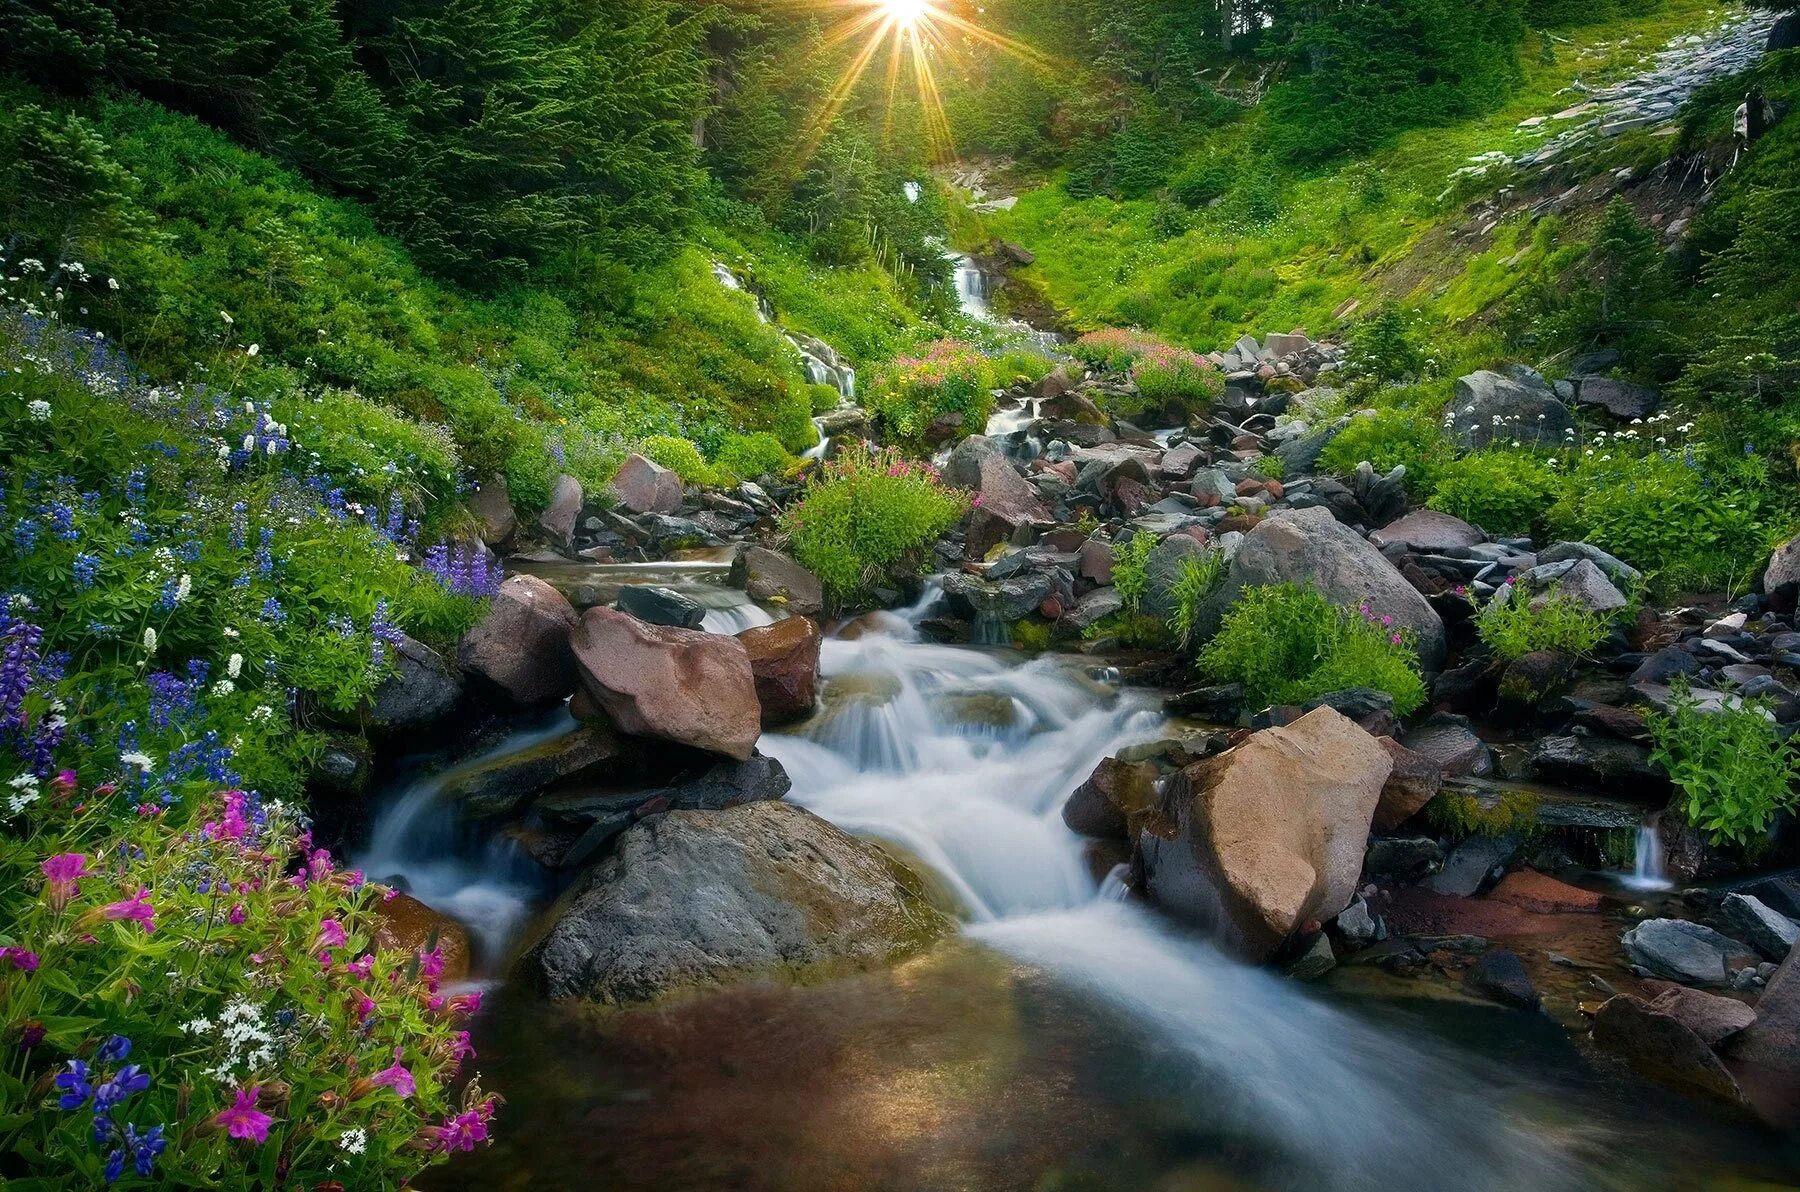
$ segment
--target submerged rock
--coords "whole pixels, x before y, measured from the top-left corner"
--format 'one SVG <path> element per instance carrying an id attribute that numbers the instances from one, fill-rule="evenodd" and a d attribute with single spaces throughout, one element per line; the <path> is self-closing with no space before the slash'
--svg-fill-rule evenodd
<path id="1" fill-rule="evenodd" d="M 1502 1004 L 1524 1009 L 1536 1009 L 1539 1003 L 1539 996 L 1517 954 L 1502 948 L 1483 954 L 1464 975 L 1464 987 L 1467 992 Z"/>
<path id="2" fill-rule="evenodd" d="M 791 803 L 760 802 L 720 812 L 676 812 L 641 823 L 624 833 L 614 854 L 597 866 L 557 905 L 552 926 L 524 960 L 529 975 L 546 994 L 617 1005 L 649 1001 L 685 988 L 722 984 L 759 976 L 797 977 L 880 966 L 933 940 L 950 930 L 950 922 L 925 902 L 916 879 L 874 845 L 852 837 Z"/>
<path id="3" fill-rule="evenodd" d="M 665 586 L 646 584 L 629 584 L 620 589 L 616 602 L 617 610 L 648 624 L 698 630 L 704 622 L 705 610 L 699 603 L 683 594 Z"/>
<path id="4" fill-rule="evenodd" d="M 1686 1091 L 1738 1103 L 1744 1100 L 1738 1084 L 1704 1040 L 1674 1016 L 1659 1011 L 1637 997 L 1622 994 L 1607 1001 L 1594 1016 L 1593 1037 L 1597 1046 L 1625 1058 L 1632 1068 L 1649 1079 Z"/>
<path id="5" fill-rule="evenodd" d="M 743 644 L 735 638 L 643 623 L 623 613 L 603 607 L 587 610 L 570 638 L 584 690 L 625 733 L 674 741 L 743 760 L 751 756 L 761 731 L 761 711 L 749 658 Z"/>
<path id="6" fill-rule="evenodd" d="M 1368 734 L 1335 710 L 1321 707 L 1287 726 L 1256 732 L 1242 745 L 1183 770 L 1171 786 L 1166 821 L 1146 827 L 1139 837 L 1148 895 L 1169 912 L 1216 932 L 1233 949 L 1254 960 L 1265 960 L 1305 921 L 1330 919 L 1350 904 L 1361 868 L 1369 826 L 1391 766 L 1388 756 Z"/>

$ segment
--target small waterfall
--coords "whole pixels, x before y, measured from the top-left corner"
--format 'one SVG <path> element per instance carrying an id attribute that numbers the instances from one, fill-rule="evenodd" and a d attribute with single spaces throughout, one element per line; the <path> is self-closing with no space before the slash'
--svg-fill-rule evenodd
<path id="1" fill-rule="evenodd" d="M 917 204 L 923 195 L 922 185 L 918 181 L 908 180 L 902 183 L 903 194 L 909 203 Z"/>
<path id="2" fill-rule="evenodd" d="M 965 254 L 953 253 L 949 258 L 953 266 L 959 306 L 964 314 L 971 319 L 982 322 L 989 321 L 991 316 L 989 304 L 991 285 L 989 277 L 971 257 Z"/>
<path id="3" fill-rule="evenodd" d="M 836 350 L 822 340 L 782 328 L 782 333 L 800 354 L 808 381 L 813 384 L 830 386 L 838 391 L 842 405 L 849 405 L 856 396 L 856 371 Z M 728 290 L 751 294 L 758 317 L 765 324 L 777 324 L 776 312 L 766 298 L 750 289 L 738 275 L 720 261 L 712 264 L 713 274 L 721 286 Z"/>
<path id="4" fill-rule="evenodd" d="M 1660 831 L 1660 812 L 1646 817 L 1637 830 L 1633 874 L 1623 881 L 1630 888 L 1642 890 L 1667 890 L 1673 885 L 1666 872 L 1666 854 Z"/>

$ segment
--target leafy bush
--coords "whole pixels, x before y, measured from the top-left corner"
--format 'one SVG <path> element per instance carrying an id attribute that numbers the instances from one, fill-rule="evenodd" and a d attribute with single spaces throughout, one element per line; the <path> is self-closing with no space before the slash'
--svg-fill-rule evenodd
<path id="1" fill-rule="evenodd" d="M 1101 371 L 1122 372 L 1129 370 L 1152 341 L 1140 332 L 1121 328 L 1107 328 L 1082 335 L 1069 348 L 1070 354 L 1091 368 Z"/>
<path id="2" fill-rule="evenodd" d="M 1428 502 L 1430 508 L 1446 512 L 1500 537 L 1524 536 L 1547 514 L 1562 485 L 1562 479 L 1544 459 L 1528 453 L 1496 449 L 1467 455 L 1446 465 Z"/>
<path id="3" fill-rule="evenodd" d="M 1216 549 L 1206 549 L 1202 554 L 1185 558 L 1170 591 L 1174 610 L 1169 629 L 1183 650 L 1192 647 L 1201 604 L 1223 584 L 1227 568 L 1224 552 Z"/>
<path id="4" fill-rule="evenodd" d="M 1688 822 L 1705 832 L 1711 841 L 1755 848 L 1767 842 L 1762 839 L 1776 814 L 1796 807 L 1795 781 L 1800 775 L 1800 748 L 1781 734 L 1765 701 L 1748 700 L 1734 708 L 1707 712 L 1686 690 L 1678 690 L 1669 714 L 1650 718 L 1655 745 L 1651 760 L 1665 769 L 1684 797 L 1682 809 Z"/>
<path id="5" fill-rule="evenodd" d="M 935 340 L 921 354 L 899 358 L 878 370 L 865 398 L 869 409 L 894 437 L 912 444 L 923 444 L 931 428 L 942 419 L 956 418 L 955 431 L 961 435 L 982 433 L 993 410 L 987 362 L 975 351 L 957 340 Z"/>
<path id="6" fill-rule="evenodd" d="M 368 1187 L 404 1184 L 426 1166 L 486 1140 L 497 1101 L 471 1082 L 456 1096 L 457 1073 L 472 1050 L 456 1019 L 479 1005 L 479 993 L 448 998 L 438 990 L 444 955 L 434 939 L 418 949 L 377 945 L 383 892 L 313 848 L 305 820 L 292 809 L 234 790 L 168 806 L 143 789 L 130 757 L 116 757 L 90 777 L 66 769 L 44 780 L 29 772 L 12 780 L 0 847 L 0 1007 L 20 1052 L 0 1081 L 0 1118 L 9 1124 L 0 1157 L 11 1173 L 43 1176 L 51 1186 L 258 1186 L 343 1182 Z"/>
<path id="7" fill-rule="evenodd" d="M 1112 548 L 1113 562 L 1112 583 L 1128 611 L 1137 612 L 1148 589 L 1148 562 L 1158 543 L 1154 535 L 1140 532 L 1127 539 L 1114 543 Z"/>
<path id="8" fill-rule="evenodd" d="M 1189 350 L 1157 342 L 1147 348 L 1132 365 L 1131 374 L 1149 409 L 1177 409 L 1184 412 L 1203 407 L 1219 397 L 1224 391 L 1224 376 L 1205 358 Z"/>
<path id="9" fill-rule="evenodd" d="M 1356 327 L 1349 336 L 1346 366 L 1353 375 L 1383 382 L 1395 382 L 1420 379 L 1428 375 L 1434 364 L 1426 349 L 1421 317 L 1418 312 L 1407 312 L 1388 305 Z"/>
<path id="10" fill-rule="evenodd" d="M 750 435 L 729 435 L 722 443 L 713 462 L 716 468 L 736 477 L 751 479 L 766 475 L 780 476 L 793 463 L 780 439 L 768 432 L 758 432 Z"/>
<path id="11" fill-rule="evenodd" d="M 1418 657 L 1409 634 L 1366 603 L 1355 609 L 1337 609 L 1312 589 L 1283 584 L 1245 590 L 1225 616 L 1219 634 L 1201 651 L 1196 665 L 1215 682 L 1243 684 L 1248 698 L 1256 705 L 1302 703 L 1330 692 L 1367 686 L 1391 694 L 1398 714 L 1406 715 L 1424 704 L 1426 693 Z"/>
<path id="12" fill-rule="evenodd" d="M 685 484 L 708 485 L 716 483 L 716 473 L 712 466 L 703 458 L 695 444 L 687 439 L 673 436 L 661 435 L 648 437 L 639 446 L 640 452 L 648 459 L 675 472 Z"/>
<path id="13" fill-rule="evenodd" d="M 1379 410 L 1372 416 L 1352 418 L 1348 426 L 1327 445 L 1320 458 L 1321 467 L 1339 476 L 1349 476 L 1364 460 L 1370 463 L 1382 475 L 1399 465 L 1406 467 L 1406 489 L 1419 499 L 1432 495 L 1441 473 L 1453 456 L 1453 449 L 1435 417 L 1425 410 L 1392 408 Z"/>
<path id="14" fill-rule="evenodd" d="M 1584 655 L 1609 633 L 1609 619 L 1553 589 L 1542 602 L 1529 600 L 1510 585 L 1483 608 L 1476 618 L 1476 629 L 1481 640 L 1500 658 L 1509 662 L 1537 650 L 1557 650 Z"/>
<path id="15" fill-rule="evenodd" d="M 826 463 L 807 485 L 801 500 L 788 510 L 783 522 L 797 560 L 816 574 L 836 602 L 848 603 L 875 587 L 908 576 L 916 576 L 923 563 L 925 550 L 967 512 L 968 500 L 960 491 L 944 487 L 931 466 L 907 459 L 895 451 L 877 451 L 859 446 Z"/>

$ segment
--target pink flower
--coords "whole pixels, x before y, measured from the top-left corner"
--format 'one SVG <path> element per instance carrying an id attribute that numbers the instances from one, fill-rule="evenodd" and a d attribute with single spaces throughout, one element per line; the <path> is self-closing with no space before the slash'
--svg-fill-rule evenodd
<path id="1" fill-rule="evenodd" d="M 476 1145 L 488 1139 L 488 1121 L 492 1118 L 493 1108 L 491 1102 L 484 1102 L 480 1107 L 447 1117 L 441 1125 L 427 1128 L 427 1132 L 433 1139 L 438 1149 L 446 1152 L 461 1151 L 472 1151 Z"/>
<path id="2" fill-rule="evenodd" d="M 1385 627 L 1391 627 L 1393 623 L 1393 619 L 1392 615 L 1383 615 L 1381 618 L 1381 624 Z"/>
<path id="3" fill-rule="evenodd" d="M 1391 635 L 1391 639 L 1392 643 L 1398 645 L 1402 643 L 1402 635 L 1397 632 Z"/>
<path id="4" fill-rule="evenodd" d="M 45 859 L 40 867 L 49 884 L 49 903 L 54 910 L 61 910 L 79 892 L 78 879 L 96 875 L 86 867 L 86 854 L 60 853 Z"/>
<path id="5" fill-rule="evenodd" d="M 14 968 L 23 971 L 33 971 L 38 968 L 39 960 L 37 954 L 21 947 L 6 946 L 0 948 L 0 963 L 10 962 Z"/>
<path id="6" fill-rule="evenodd" d="M 435 991 L 444 969 L 444 961 L 440 947 L 434 947 L 430 950 L 419 953 L 419 973 L 429 988 Z"/>
<path id="7" fill-rule="evenodd" d="M 460 1062 L 467 1058 L 475 1056 L 476 1052 L 470 1040 L 470 1032 L 466 1030 L 456 1031 L 452 1039 L 452 1056 L 455 1061 Z"/>
<path id="8" fill-rule="evenodd" d="M 370 974 L 374 960 L 373 954 L 365 953 L 364 955 L 346 965 L 347 970 L 359 978 L 366 979 Z"/>
<path id="9" fill-rule="evenodd" d="M 221 1112 L 213 1119 L 216 1124 L 225 1128 L 229 1136 L 233 1138 L 252 1141 L 259 1144 L 266 1142 L 272 1118 L 256 1109 L 258 1086 L 248 1086 L 237 1091 L 233 1105 Z"/>
<path id="10" fill-rule="evenodd" d="M 355 998 L 355 1004 L 359 1022 L 364 1022 L 375 1013 L 377 1007 L 375 1002 L 363 992 L 357 991 Z"/>
<path id="11" fill-rule="evenodd" d="M 241 903 L 234 903 L 228 913 L 227 920 L 232 925 L 239 925 L 245 922 L 247 915 L 246 907 Z"/>
<path id="12" fill-rule="evenodd" d="M 328 918 L 320 922 L 316 946 L 323 948 L 343 947 L 347 941 L 347 935 L 342 925 L 335 919 Z"/>
<path id="13" fill-rule="evenodd" d="M 148 887 L 140 887 L 130 898 L 109 904 L 100 909 L 104 918 L 111 920 L 133 921 L 141 923 L 146 934 L 154 933 L 154 907 L 145 899 L 149 892 Z"/>
<path id="14" fill-rule="evenodd" d="M 468 1016 L 479 1012 L 482 1003 L 483 995 L 480 989 L 466 993 L 457 995 L 449 1000 L 448 1006 L 452 1014 L 463 1016 Z"/>
<path id="15" fill-rule="evenodd" d="M 375 1074 L 371 1079 L 374 1084 L 392 1088 L 403 1100 L 415 1094 L 415 1081 L 409 1070 L 399 1062 L 403 1051 L 399 1046 L 394 1049 L 395 1062 L 391 1066 Z"/>
<path id="16" fill-rule="evenodd" d="M 50 782 L 50 791 L 59 798 L 64 798 L 70 795 L 75 791 L 78 779 L 75 771 L 71 769 L 65 769 L 58 772 Z"/>

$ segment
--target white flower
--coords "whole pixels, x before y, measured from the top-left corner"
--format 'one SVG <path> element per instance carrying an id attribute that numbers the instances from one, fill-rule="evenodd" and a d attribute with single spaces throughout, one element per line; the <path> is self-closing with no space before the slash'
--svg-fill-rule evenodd
<path id="1" fill-rule="evenodd" d="M 108 288 L 114 292 L 120 289 L 118 281 L 114 278 L 108 277 L 107 282 Z"/>
<path id="2" fill-rule="evenodd" d="M 187 600 L 191 594 L 192 586 L 191 576 L 185 573 L 180 576 L 175 593 L 175 602 L 179 604 Z"/>
<path id="3" fill-rule="evenodd" d="M 133 766 L 141 770 L 147 771 L 153 768 L 155 764 L 152 758 L 141 752 L 130 752 L 120 754 L 120 763 L 127 766 Z"/>
<path id="4" fill-rule="evenodd" d="M 47 400 L 37 399 L 28 403 L 27 410 L 30 416 L 36 421 L 42 422 L 48 420 L 51 416 L 51 407 Z"/>
<path id="5" fill-rule="evenodd" d="M 366 1132 L 360 1128 L 352 1128 L 339 1137 L 339 1146 L 348 1153 L 355 1155 L 360 1155 L 365 1151 L 367 1139 Z"/>
<path id="6" fill-rule="evenodd" d="M 235 679 L 240 676 L 243 664 L 243 656 L 238 653 L 234 653 L 228 658 L 227 669 L 228 678 Z"/>
<path id="7" fill-rule="evenodd" d="M 274 710 L 269 705 L 263 704 L 253 709 L 249 715 L 251 720 L 261 723 L 268 722 L 273 718 Z"/>
<path id="8" fill-rule="evenodd" d="M 224 310 L 220 310 L 219 313 L 222 320 L 228 325 L 234 324 L 234 320 L 230 314 Z"/>
<path id="9" fill-rule="evenodd" d="M 241 634 L 234 628 L 227 627 L 222 630 L 222 635 L 229 639 L 237 639 Z"/>
<path id="10" fill-rule="evenodd" d="M 277 444 L 275 440 L 271 439 L 265 445 L 265 455 L 272 457 L 277 454 Z"/>
<path id="11" fill-rule="evenodd" d="M 157 645 L 157 633 L 153 627 L 146 627 L 143 634 L 143 645 L 146 652 L 152 654 L 156 651 Z"/>
<path id="12" fill-rule="evenodd" d="M 254 434 L 251 434 L 246 434 L 242 443 L 242 449 L 247 453 L 255 452 L 256 442 Z"/>
<path id="13" fill-rule="evenodd" d="M 39 795 L 35 791 L 28 793 L 24 793 L 8 796 L 7 803 L 9 815 L 17 815 L 23 812 L 25 808 L 38 799 Z"/>
<path id="14" fill-rule="evenodd" d="M 251 357 L 256 357 L 259 353 L 260 349 L 258 344 L 252 343 L 246 350 L 246 354 Z"/>
<path id="15" fill-rule="evenodd" d="M 205 1033 L 212 1029 L 212 1024 L 207 1018 L 200 1016 L 181 1024 L 180 1029 L 185 1033 L 198 1035 Z"/>
<path id="16" fill-rule="evenodd" d="M 39 781 L 35 774 L 20 774 L 7 784 L 17 790 L 36 789 Z"/>
<path id="17" fill-rule="evenodd" d="M 236 688 L 234 683 L 229 679 L 220 679 L 211 686 L 211 694 L 216 698 L 223 698 L 233 694 Z"/>

